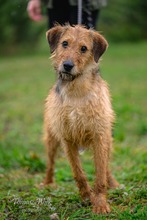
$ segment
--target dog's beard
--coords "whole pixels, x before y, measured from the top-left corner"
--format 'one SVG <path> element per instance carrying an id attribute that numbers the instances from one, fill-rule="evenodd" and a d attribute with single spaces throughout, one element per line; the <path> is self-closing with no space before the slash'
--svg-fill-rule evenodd
<path id="1" fill-rule="evenodd" d="M 73 75 L 69 73 L 63 72 L 59 72 L 59 78 L 60 78 L 64 81 L 73 81 L 76 77 L 76 75 Z"/>

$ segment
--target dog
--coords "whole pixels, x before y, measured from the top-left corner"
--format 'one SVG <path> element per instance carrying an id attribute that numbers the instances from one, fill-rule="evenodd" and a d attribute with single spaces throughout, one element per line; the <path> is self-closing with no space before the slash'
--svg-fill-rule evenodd
<path id="1" fill-rule="evenodd" d="M 114 113 L 111 104 L 111 100 L 106 82 L 102 80 L 99 71 L 99 62 L 100 58 L 107 48 L 108 44 L 104 37 L 97 32 L 91 29 L 87 29 L 83 26 L 79 25 L 71 26 L 68 24 L 63 26 L 57 25 L 47 31 L 46 35 L 51 51 L 51 57 L 57 76 L 57 80 L 50 92 L 45 102 L 44 125 L 44 136 L 45 144 L 47 147 L 48 159 L 46 175 L 44 182 L 44 185 L 54 184 L 54 169 L 55 157 L 58 146 L 63 146 L 72 169 L 73 175 L 81 196 L 83 200 L 89 199 L 92 205 L 93 212 L 98 214 L 103 213 L 109 213 L 110 209 L 106 199 L 107 188 L 114 188 L 119 186 L 118 182 L 112 176 L 108 166 L 112 145 L 112 129 L 114 121 Z M 84 148 L 91 148 L 93 152 L 93 156 L 95 167 L 96 176 L 93 190 L 89 185 L 85 174 L 82 168 L 79 156 L 79 150 L 81 146 Z"/>

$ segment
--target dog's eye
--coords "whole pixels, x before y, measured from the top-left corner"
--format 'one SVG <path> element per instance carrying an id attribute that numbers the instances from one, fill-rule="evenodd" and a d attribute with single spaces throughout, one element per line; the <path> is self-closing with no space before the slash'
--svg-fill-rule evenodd
<path id="1" fill-rule="evenodd" d="M 81 48 L 81 52 L 84 53 L 87 51 L 87 47 L 86 46 L 82 46 Z"/>
<path id="2" fill-rule="evenodd" d="M 68 42 L 67 41 L 63 41 L 62 44 L 62 45 L 65 49 L 68 45 Z"/>

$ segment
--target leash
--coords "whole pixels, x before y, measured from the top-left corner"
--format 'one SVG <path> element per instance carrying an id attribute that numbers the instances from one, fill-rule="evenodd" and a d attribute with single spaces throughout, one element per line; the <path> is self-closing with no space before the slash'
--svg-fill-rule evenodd
<path id="1" fill-rule="evenodd" d="M 78 0 L 78 24 L 82 24 L 82 0 Z"/>
<path id="2" fill-rule="evenodd" d="M 92 28 L 93 26 L 92 21 L 93 21 L 92 17 L 92 13 L 90 9 L 90 4 L 91 0 L 84 0 L 85 4 L 85 6 L 84 10 L 87 15 L 87 24 L 88 28 Z M 82 24 L 82 0 L 78 0 L 78 24 Z"/>
<path id="3" fill-rule="evenodd" d="M 93 21 L 92 17 L 92 13 L 90 9 L 90 4 L 91 0 L 85 0 L 85 11 L 87 15 L 87 26 L 90 28 L 94 27 L 93 26 L 92 21 Z"/>

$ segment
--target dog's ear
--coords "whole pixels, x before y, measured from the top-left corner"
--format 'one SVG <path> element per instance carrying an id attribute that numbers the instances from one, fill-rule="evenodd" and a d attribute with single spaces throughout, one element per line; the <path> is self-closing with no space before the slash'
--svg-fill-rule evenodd
<path id="1" fill-rule="evenodd" d="M 56 26 L 50 29 L 46 32 L 46 37 L 50 46 L 51 52 L 52 54 L 56 48 L 61 35 L 63 33 L 64 27 L 63 27 L 59 25 Z"/>
<path id="2" fill-rule="evenodd" d="M 93 37 L 93 50 L 94 58 L 95 62 L 98 62 L 99 59 L 103 53 L 104 53 L 108 46 L 108 44 L 105 38 L 97 32 L 94 32 Z"/>

